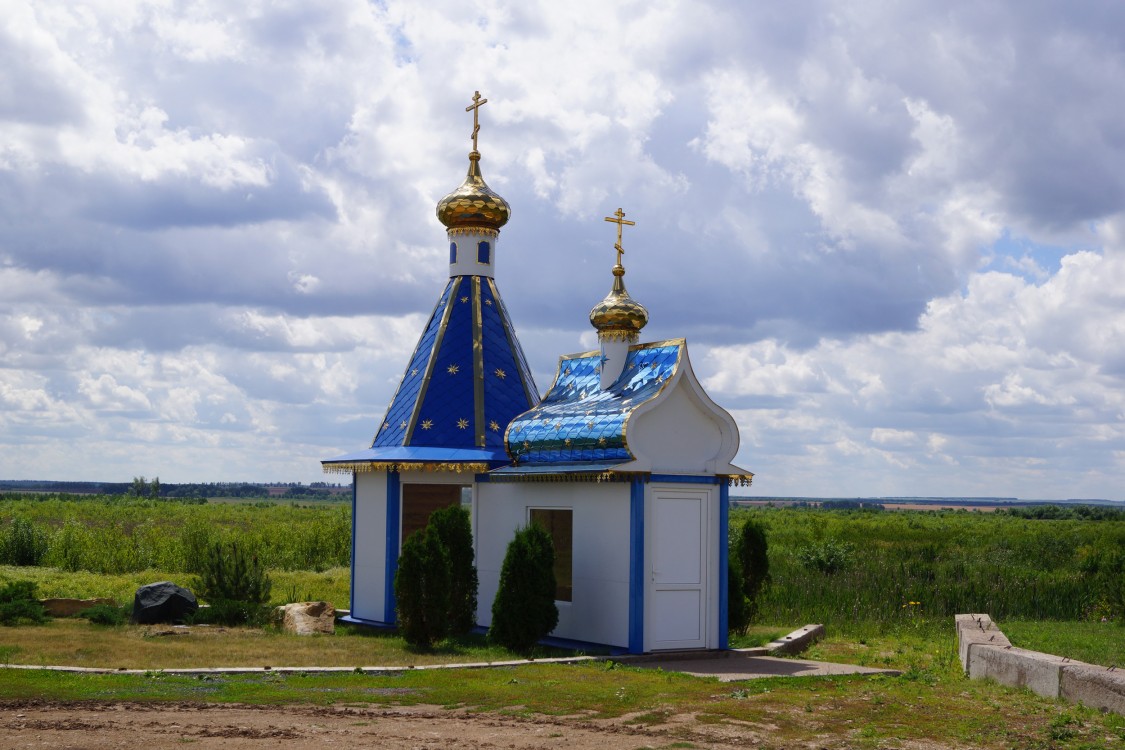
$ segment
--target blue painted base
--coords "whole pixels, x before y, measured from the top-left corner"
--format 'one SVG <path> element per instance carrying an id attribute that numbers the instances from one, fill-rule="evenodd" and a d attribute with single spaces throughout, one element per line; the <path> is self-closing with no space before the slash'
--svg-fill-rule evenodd
<path id="1" fill-rule="evenodd" d="M 394 624 L 376 621 L 357 618 L 350 615 L 337 617 L 337 621 L 349 624 L 362 626 L 382 630 L 395 630 L 398 628 Z"/>

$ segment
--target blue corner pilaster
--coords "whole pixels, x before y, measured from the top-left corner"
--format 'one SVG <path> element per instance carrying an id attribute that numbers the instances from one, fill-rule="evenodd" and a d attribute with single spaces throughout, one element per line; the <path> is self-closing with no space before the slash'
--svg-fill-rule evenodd
<path id="1" fill-rule="evenodd" d="M 644 564 L 645 551 L 644 538 L 644 483 L 639 477 L 631 480 L 630 495 L 630 562 L 629 585 L 629 653 L 644 653 L 644 593 L 645 587 Z"/>
<path id="2" fill-rule="evenodd" d="M 356 543 L 357 539 L 356 534 L 357 522 L 357 488 L 358 480 L 356 472 L 352 472 L 351 513 L 351 546 L 350 569 L 349 612 L 354 612 L 355 608 L 355 595 L 356 587 L 355 583 L 356 569 Z"/>
<path id="3" fill-rule="evenodd" d="M 720 525 L 719 534 L 719 597 L 718 648 L 724 650 L 728 648 L 728 608 L 729 604 L 728 593 L 729 551 L 728 547 L 729 539 L 729 487 L 728 483 L 720 479 L 719 488 L 719 521 Z"/>
<path id="4" fill-rule="evenodd" d="M 385 569 L 384 622 L 392 625 L 396 623 L 396 601 L 394 591 L 394 582 L 400 550 L 399 545 L 400 510 L 401 506 L 400 475 L 396 472 L 388 470 L 386 490 L 386 548 Z"/>

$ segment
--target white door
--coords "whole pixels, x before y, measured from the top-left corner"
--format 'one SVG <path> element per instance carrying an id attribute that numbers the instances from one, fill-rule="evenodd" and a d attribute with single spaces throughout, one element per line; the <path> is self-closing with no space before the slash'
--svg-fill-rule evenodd
<path id="1" fill-rule="evenodd" d="M 705 648 L 707 644 L 707 617 L 708 581 L 705 551 L 708 526 L 709 489 L 659 489 L 654 486 L 652 502 L 651 544 L 648 619 L 646 631 L 646 649 L 651 650 Z"/>

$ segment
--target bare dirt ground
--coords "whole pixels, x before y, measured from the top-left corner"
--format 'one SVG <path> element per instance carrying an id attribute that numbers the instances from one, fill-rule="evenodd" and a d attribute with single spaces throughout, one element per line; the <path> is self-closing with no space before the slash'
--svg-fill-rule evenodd
<path id="1" fill-rule="evenodd" d="M 699 750 L 732 750 L 736 748 L 823 750 L 842 750 L 855 747 L 853 734 L 842 727 L 840 733 L 785 740 L 773 733 L 778 727 L 739 720 L 722 723 L 698 722 L 693 714 L 672 714 L 661 724 L 630 724 L 628 716 L 606 721 L 579 717 L 522 717 L 448 710 L 436 706 L 386 707 L 262 706 L 192 703 L 60 703 L 45 701 L 0 701 L 0 750 L 15 748 L 100 750 L 104 748 L 156 749 L 189 746 L 196 748 L 303 750 L 328 746 L 407 750 L 468 749 L 549 750 L 556 748 L 575 750 L 695 748 Z M 965 746 L 926 741 L 897 741 L 888 746 L 904 750 L 969 750 Z"/>
<path id="2" fill-rule="evenodd" d="M 560 748 L 575 750 L 685 746 L 721 749 L 759 745 L 765 736 L 752 727 L 707 726 L 695 723 L 691 716 L 676 717 L 670 724 L 652 727 L 627 726 L 623 720 L 593 721 L 576 718 L 541 717 L 526 719 L 493 714 L 460 713 L 435 707 L 369 708 L 297 706 L 263 707 L 239 705 L 177 703 L 169 704 L 10 702 L 0 704 L 0 748 L 88 749 L 180 747 L 187 744 L 194 748 L 282 748 L 294 750 L 327 746 L 384 748 L 388 750 L 411 750 L 445 748 L 503 748 L 521 750 Z"/>

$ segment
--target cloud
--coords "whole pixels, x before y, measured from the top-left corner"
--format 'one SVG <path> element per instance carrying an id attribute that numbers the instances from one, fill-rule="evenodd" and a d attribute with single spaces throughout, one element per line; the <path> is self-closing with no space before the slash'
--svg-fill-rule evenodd
<path id="1" fill-rule="evenodd" d="M 1120 418 L 1125 413 L 1122 374 L 1104 363 L 1120 361 L 1125 340 L 1119 334 L 1125 324 L 1120 285 L 1125 263 L 1117 252 L 1102 256 L 1085 252 L 1063 258 L 1062 271 L 1040 286 L 1008 274 L 988 273 L 974 277 L 966 291 L 932 301 L 915 331 L 865 335 L 846 342 L 826 341 L 811 350 L 793 351 L 771 341 L 710 349 L 705 382 L 714 397 L 739 405 L 739 422 L 753 439 L 741 460 L 749 464 L 764 458 L 773 469 L 776 491 L 836 495 L 862 494 L 867 478 L 852 475 L 815 478 L 797 465 L 805 461 L 845 464 L 861 457 L 857 469 L 876 470 L 888 494 L 919 494 L 911 487 L 938 484 L 951 463 L 990 490 L 984 494 L 1060 497 L 1091 493 L 1097 485 L 1080 476 L 1090 463 L 1105 471 L 1119 468 L 1125 437 Z M 824 415 L 811 422 L 788 415 Z M 1023 468 L 1042 464 L 1044 469 L 1022 475 Z M 982 481 L 981 472 L 997 472 Z M 795 446 L 793 435 L 804 436 Z"/>
<path id="2" fill-rule="evenodd" d="M 619 207 L 638 223 L 624 234 L 627 288 L 652 314 L 645 338 L 687 337 L 715 398 L 733 410 L 744 434 L 741 461 L 759 474 L 756 486 L 806 494 L 868 493 L 1113 494 L 1121 468 L 1122 279 L 1123 58 L 1111 34 L 1125 19 L 1113 3 L 1082 7 L 793 2 L 781 13 L 765 4 L 661 2 L 606 7 L 596 2 L 465 4 L 330 0 L 312 5 L 8 0 L 0 24 L 0 438 L 3 469 L 61 478 L 319 478 L 317 458 L 352 450 L 369 440 L 447 276 L 444 235 L 433 206 L 464 177 L 472 123 L 464 108 L 478 89 L 486 98 L 479 141 L 485 178 L 513 207 L 497 249 L 497 280 L 541 386 L 548 382 L 558 355 L 591 346 L 587 312 L 610 289 L 614 231 L 601 220 Z M 99 463 L 78 462 L 67 446 L 79 440 Z"/>

